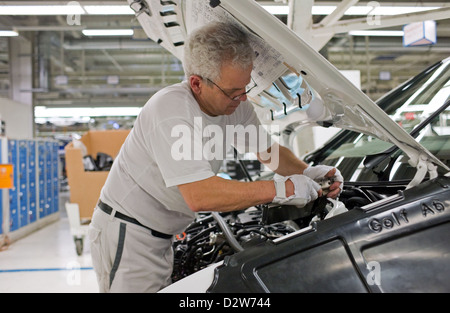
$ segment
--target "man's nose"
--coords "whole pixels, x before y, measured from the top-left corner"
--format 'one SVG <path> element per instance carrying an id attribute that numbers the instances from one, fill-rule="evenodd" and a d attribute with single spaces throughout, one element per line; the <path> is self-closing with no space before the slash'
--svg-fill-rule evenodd
<path id="1" fill-rule="evenodd" d="M 237 99 L 242 102 L 242 101 L 246 101 L 247 99 L 247 94 L 243 94 Z"/>

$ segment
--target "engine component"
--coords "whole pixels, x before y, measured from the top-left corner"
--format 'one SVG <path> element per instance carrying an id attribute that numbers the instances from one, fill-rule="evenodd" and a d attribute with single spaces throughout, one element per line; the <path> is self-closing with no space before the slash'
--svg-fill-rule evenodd
<path id="1" fill-rule="evenodd" d="M 214 263 L 220 262 L 227 257 L 253 246 L 262 244 L 269 240 L 273 240 L 309 226 L 315 222 L 319 222 L 345 212 L 377 201 L 391 195 L 396 190 L 400 190 L 401 186 L 379 188 L 363 186 L 354 186 L 347 184 L 340 196 L 339 200 L 328 199 L 325 197 L 321 197 L 301 208 L 295 206 L 270 204 L 249 208 L 243 211 L 224 213 L 204 213 L 198 214 L 196 219 L 183 233 L 176 236 L 176 240 L 173 245 L 174 253 L 174 265 L 172 280 L 174 282 L 192 274 Z M 323 186 L 329 185 L 333 182 L 327 181 Z"/>
<path id="2" fill-rule="evenodd" d="M 262 211 L 253 207 L 243 211 L 227 213 L 199 214 L 196 220 L 187 228 L 183 234 L 177 235 L 174 244 L 174 268 L 172 276 L 172 281 L 174 282 L 202 269 L 211 264 L 222 261 L 225 257 L 241 251 L 248 247 L 264 242 L 269 239 L 274 239 L 300 229 L 294 222 L 289 221 L 264 225 L 262 222 Z"/>

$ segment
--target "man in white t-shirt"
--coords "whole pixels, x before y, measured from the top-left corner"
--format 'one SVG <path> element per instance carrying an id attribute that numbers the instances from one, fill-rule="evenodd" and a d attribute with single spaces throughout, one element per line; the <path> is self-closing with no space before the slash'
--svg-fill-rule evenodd
<path id="1" fill-rule="evenodd" d="M 336 181 L 330 188 L 328 196 L 335 198 L 342 189 L 343 178 L 336 169 L 325 166 L 309 167 L 289 150 L 273 142 L 261 126 L 252 106 L 247 100 L 248 87 L 253 85 L 251 75 L 254 55 L 245 34 L 231 24 L 213 23 L 195 31 L 186 43 L 184 64 L 187 81 L 167 87 L 156 93 L 143 108 L 114 162 L 101 194 L 90 225 L 89 233 L 93 263 L 101 292 L 155 292 L 170 284 L 173 260 L 172 235 L 182 232 L 194 220 L 195 212 L 240 210 L 260 204 L 273 202 L 277 203 L 304 204 L 317 198 L 323 192 L 314 180 L 332 176 Z M 217 175 L 228 149 L 233 146 L 241 152 L 254 152 L 261 161 L 277 173 L 275 180 L 266 181 L 244 182 L 223 179 Z"/>

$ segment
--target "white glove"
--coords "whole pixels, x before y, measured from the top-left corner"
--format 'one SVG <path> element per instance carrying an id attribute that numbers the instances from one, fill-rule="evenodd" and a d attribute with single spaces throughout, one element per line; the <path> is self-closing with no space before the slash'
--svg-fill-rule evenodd
<path id="1" fill-rule="evenodd" d="M 334 167 L 325 165 L 319 165 L 315 166 L 310 166 L 306 168 L 303 172 L 303 175 L 305 175 L 317 182 L 319 182 L 319 183 L 324 179 L 328 172 L 329 172 L 336 167 Z M 343 185 L 344 179 L 339 170 L 336 168 L 335 176 L 331 177 L 332 181 L 337 181 L 341 183 L 340 186 L 341 192 L 343 189 Z"/>
<path id="2" fill-rule="evenodd" d="M 275 184 L 276 194 L 272 202 L 279 204 L 293 205 L 301 207 L 314 200 L 318 198 L 318 192 L 321 188 L 320 185 L 308 177 L 303 175 L 281 176 L 275 173 L 274 180 Z M 288 178 L 293 182 L 294 186 L 294 194 L 289 197 L 286 197 L 285 183 Z"/>

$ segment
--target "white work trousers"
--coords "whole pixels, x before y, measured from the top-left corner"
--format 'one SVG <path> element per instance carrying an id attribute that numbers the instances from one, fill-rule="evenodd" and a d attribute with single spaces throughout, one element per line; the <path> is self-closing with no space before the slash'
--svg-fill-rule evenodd
<path id="1" fill-rule="evenodd" d="M 173 267 L 173 258 L 172 239 L 164 239 L 153 236 L 149 230 L 141 226 L 113 217 L 96 208 L 89 228 L 89 238 L 93 265 L 97 278 L 100 292 L 138 293 L 149 292 L 156 292 L 170 284 Z"/>

